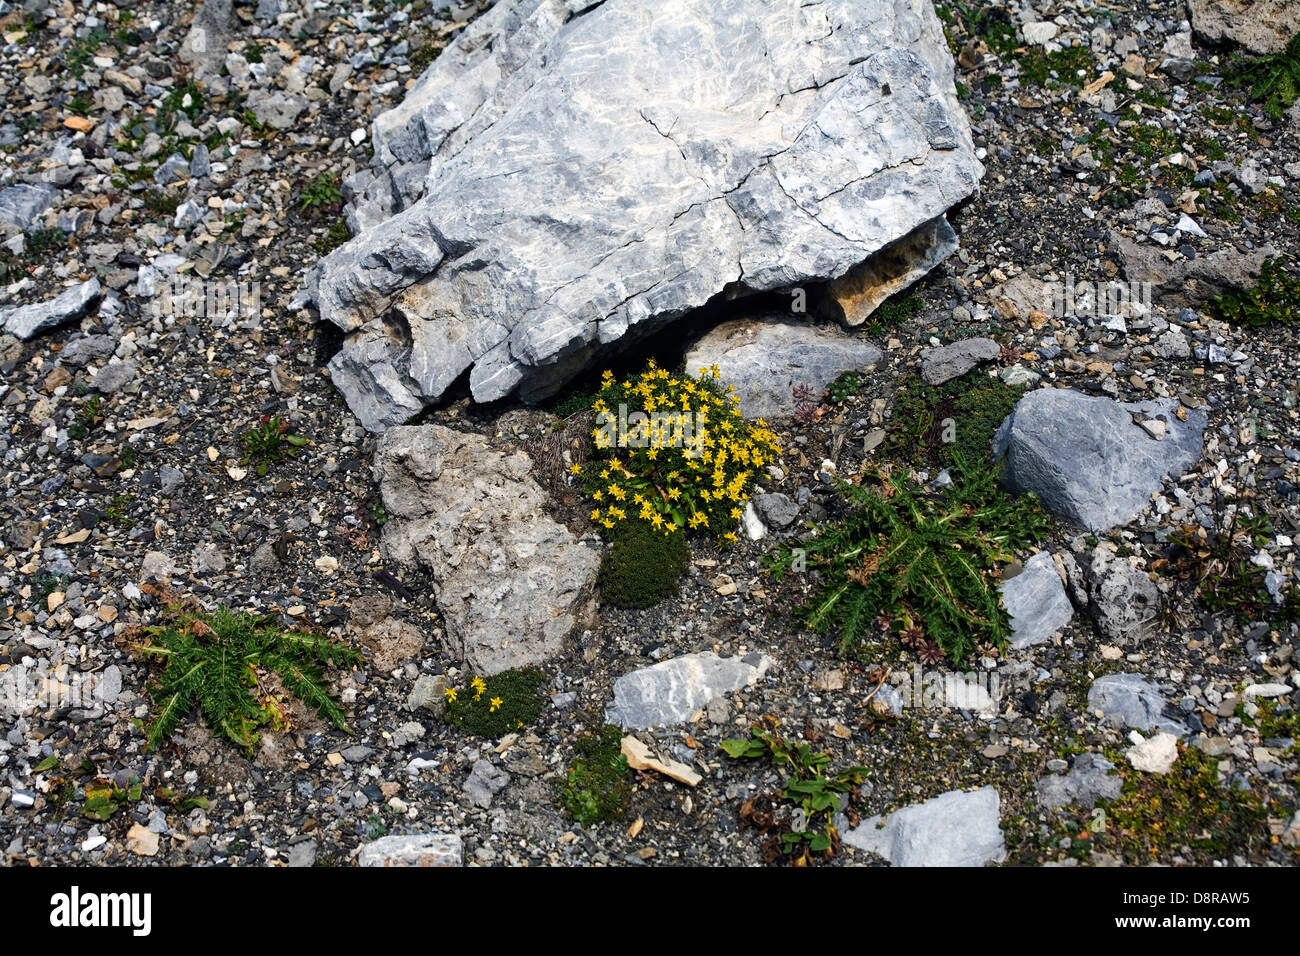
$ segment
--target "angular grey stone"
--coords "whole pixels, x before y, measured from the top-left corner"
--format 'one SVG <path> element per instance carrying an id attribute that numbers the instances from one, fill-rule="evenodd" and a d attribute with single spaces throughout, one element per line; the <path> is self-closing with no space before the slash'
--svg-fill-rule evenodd
<path id="1" fill-rule="evenodd" d="M 254 95 L 249 97 L 248 102 L 258 122 L 280 130 L 288 129 L 294 124 L 298 117 L 308 106 L 308 101 L 304 96 L 277 91 L 267 95 Z"/>
<path id="2" fill-rule="evenodd" d="M 278 16 L 285 12 L 283 0 L 258 0 L 254 15 L 257 20 L 265 22 L 274 22 Z"/>
<path id="3" fill-rule="evenodd" d="M 391 732 L 391 745 L 398 748 L 405 747 L 423 738 L 427 731 L 423 724 L 416 721 L 406 721 L 395 730 Z"/>
<path id="4" fill-rule="evenodd" d="M 833 326 L 816 326 L 804 321 L 770 316 L 754 319 L 739 319 L 722 323 L 704 336 L 685 357 L 685 370 L 694 373 L 717 364 L 723 381 L 735 387 L 744 418 L 773 418 L 791 415 L 798 406 L 792 391 L 801 384 L 819 396 L 839 374 L 872 366 L 882 359 L 881 351 L 866 341 L 847 334 Z"/>
<path id="5" fill-rule="evenodd" d="M 1036 786 L 1039 804 L 1046 808 L 1055 809 L 1069 805 L 1092 808 L 1098 799 L 1115 800 L 1120 794 L 1123 782 L 1121 777 L 1110 773 L 1116 766 L 1098 754 L 1086 753 L 1075 756 L 1069 774 L 1051 774 L 1040 779 Z"/>
<path id="6" fill-rule="evenodd" d="M 1073 609 L 1050 552 L 1042 551 L 1029 558 L 1019 574 L 1003 582 L 1000 587 L 1002 601 L 1010 616 L 1013 633 L 1010 644 L 1014 649 L 1021 649 L 1048 641 L 1068 623 L 1073 615 Z"/>
<path id="7" fill-rule="evenodd" d="M 31 227 L 36 220 L 52 203 L 58 191 L 53 185 L 41 183 L 39 184 L 20 184 L 0 189 L 0 222 L 9 224 L 25 231 Z"/>
<path id="8" fill-rule="evenodd" d="M 1191 355 L 1191 349 L 1185 333 L 1181 329 L 1175 328 L 1170 328 L 1158 337 L 1153 347 L 1153 351 L 1158 357 L 1185 359 Z"/>
<path id="9" fill-rule="evenodd" d="M 161 492 L 167 496 L 173 493 L 184 484 L 184 474 L 180 470 L 168 465 L 162 465 L 159 470 L 158 474 Z"/>
<path id="10" fill-rule="evenodd" d="M 424 834 L 387 836 L 365 844 L 358 854 L 358 865 L 365 867 L 458 867 L 463 865 L 463 844 L 459 835 L 452 833 L 430 833 Z"/>
<path id="11" fill-rule="evenodd" d="M 314 867 L 320 846 L 316 840 L 304 840 L 290 846 L 286 854 L 288 866 L 292 868 Z"/>
<path id="12" fill-rule="evenodd" d="M 1278 254 L 1272 245 L 1259 245 L 1247 251 L 1230 246 L 1191 260 L 1181 260 L 1172 264 L 1165 256 L 1163 248 L 1153 244 L 1136 242 L 1113 231 L 1109 235 L 1108 246 L 1118 252 L 1124 275 L 1129 282 L 1150 283 L 1149 298 L 1170 309 L 1210 303 L 1218 295 L 1237 289 L 1250 288 L 1257 281 L 1264 262 Z"/>
<path id="13" fill-rule="evenodd" d="M 234 27 L 233 5 L 232 0 L 204 0 L 191 22 L 191 26 L 183 40 L 178 55 L 181 61 L 194 69 L 200 78 L 217 75 L 221 70 Z"/>
<path id="14" fill-rule="evenodd" d="M 1187 726 L 1163 716 L 1166 703 L 1157 686 L 1138 674 L 1125 673 L 1102 676 L 1095 681 L 1088 691 L 1087 701 L 1089 709 L 1098 711 L 1126 727 L 1144 731 L 1162 730 L 1184 737 L 1188 732 Z"/>
<path id="15" fill-rule="evenodd" d="M 684 723 L 716 697 L 754 684 L 765 675 L 771 663 L 769 658 L 756 654 L 743 657 L 721 658 L 711 651 L 674 658 L 627 674 L 614 681 L 614 702 L 606 709 L 606 719 L 610 723 L 637 730 Z"/>
<path id="16" fill-rule="evenodd" d="M 94 694 L 96 699 L 108 707 L 115 704 L 121 695 L 123 687 L 121 669 L 116 665 L 110 665 L 100 674 L 95 686 Z"/>
<path id="17" fill-rule="evenodd" d="M 160 185 L 166 185 L 184 180 L 190 175 L 190 164 L 180 153 L 174 153 L 158 166 L 153 175 L 154 182 Z"/>
<path id="18" fill-rule="evenodd" d="M 600 561 L 595 551 L 578 542 L 568 530 L 547 516 L 546 496 L 531 477 L 531 459 L 521 451 L 508 456 L 491 449 L 482 437 L 434 425 L 391 429 L 378 444 L 372 465 L 389 518 L 384 527 L 380 545 L 390 562 L 424 569 L 434 578 L 435 600 L 443 615 L 450 649 L 483 675 L 541 662 L 561 652 L 566 636 L 594 614 L 594 584 Z"/>
<path id="19" fill-rule="evenodd" d="M 1113 557 L 1101 547 L 1093 550 L 1092 559 L 1084 569 L 1088 583 L 1089 611 L 1104 638 L 1115 645 L 1136 644 L 1149 637 L 1160 615 L 1160 592 L 1149 576 L 1122 559 Z"/>
<path id="20" fill-rule="evenodd" d="M 446 692 L 450 687 L 450 683 L 446 675 L 419 675 L 407 697 L 406 708 L 411 711 L 426 709 L 436 716 L 441 716 L 446 707 Z"/>
<path id="21" fill-rule="evenodd" d="M 1206 419 L 1203 409 L 1188 410 L 1186 422 L 1177 418 L 1178 400 L 1170 399 L 1124 404 L 1066 389 L 1041 388 L 1025 394 L 999 428 L 993 442 L 994 460 L 1004 460 L 1003 484 L 1015 492 L 1034 492 L 1048 510 L 1098 533 L 1128 521 L 1148 504 L 1167 476 L 1177 477 L 1200 459 Z M 1166 437 L 1158 442 L 1133 420 L 1133 413 L 1165 422 Z"/>
<path id="22" fill-rule="evenodd" d="M 93 387 L 101 393 L 107 394 L 115 392 L 134 380 L 139 371 L 137 363 L 132 360 L 113 360 L 98 371 L 93 380 Z"/>
<path id="23" fill-rule="evenodd" d="M 894 866 L 917 867 L 959 866 L 978 867 L 1005 860 L 1005 842 L 1000 826 L 1000 799 L 996 788 L 987 787 L 972 791 L 951 791 L 929 800 L 896 811 L 885 818 L 877 815 L 842 835 L 843 844 L 884 857 Z"/>
<path id="24" fill-rule="evenodd" d="M 747 0 L 575 3 L 562 0 L 502 0 L 468 26 L 409 90 L 404 102 L 374 121 L 374 170 L 349 180 L 349 223 L 358 234 L 315 267 L 306 284 L 321 315 L 350 334 L 332 365 L 336 382 L 367 427 L 377 428 L 438 397 L 467 370 L 474 399 L 488 401 L 518 392 L 526 401 L 547 396 L 629 333 L 650 333 L 720 295 L 767 291 L 837 278 L 970 195 L 982 173 L 952 79 L 951 58 L 929 0 L 777 0 L 757 7 Z"/>
<path id="25" fill-rule="evenodd" d="M 69 339 L 59 356 L 61 364 L 73 367 L 85 366 L 93 362 L 105 360 L 112 356 L 116 348 L 116 340 L 109 335 L 95 334 L 93 335 L 77 335 Z"/>
<path id="26" fill-rule="evenodd" d="M 191 567 L 195 573 L 220 573 L 226 569 L 226 560 L 218 545 L 209 543 L 197 546 L 192 554 Z"/>
<path id="27" fill-rule="evenodd" d="M 25 341 L 44 331 L 64 323 L 84 316 L 89 307 L 101 295 L 101 285 L 96 277 L 66 289 L 52 300 L 42 303 L 17 307 L 0 311 L 0 327 L 7 333 Z"/>
<path id="28" fill-rule="evenodd" d="M 262 573 L 269 573 L 277 571 L 280 566 L 280 560 L 272 543 L 268 541 L 261 544 L 256 548 L 250 560 L 252 570 Z"/>
<path id="29" fill-rule="evenodd" d="M 798 503 L 783 493 L 766 493 L 757 495 L 753 498 L 753 503 L 763 521 L 772 528 L 782 529 L 788 526 L 797 518 L 799 510 Z"/>
<path id="30" fill-rule="evenodd" d="M 493 797 L 508 785 L 510 778 L 509 772 L 493 764 L 489 757 L 481 757 L 474 764 L 462 787 L 463 791 L 475 805 L 483 809 L 489 808 Z"/>
<path id="31" fill-rule="evenodd" d="M 926 382 L 932 385 L 942 384 L 966 373 L 980 364 L 997 359 L 1002 349 L 996 341 L 986 338 L 971 338 L 944 346 L 923 351 L 921 355 L 922 376 Z"/>
<path id="32" fill-rule="evenodd" d="M 189 171 L 192 178 L 198 178 L 209 175 L 211 171 L 211 162 L 209 150 L 206 145 L 200 143 L 195 146 L 191 155 Z"/>

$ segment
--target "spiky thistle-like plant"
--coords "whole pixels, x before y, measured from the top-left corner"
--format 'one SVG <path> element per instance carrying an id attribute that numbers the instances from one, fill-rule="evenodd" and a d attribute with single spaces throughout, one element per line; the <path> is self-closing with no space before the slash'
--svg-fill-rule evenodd
<path id="1" fill-rule="evenodd" d="M 1045 533 L 1050 524 L 1031 496 L 1014 497 L 998 489 L 994 471 L 978 468 L 956 452 L 951 473 L 955 484 L 943 495 L 911 486 L 903 476 L 878 471 L 874 486 L 840 483 L 837 489 L 849 506 L 840 520 L 819 528 L 815 536 L 799 545 L 810 569 L 819 572 L 818 591 L 805 608 L 806 622 L 817 631 L 836 632 L 847 650 L 875 636 L 879 621 L 886 620 L 902 642 L 932 662 L 945 658 L 961 666 L 980 645 L 1002 646 L 1010 631 L 1007 610 L 1000 605 L 998 568 Z M 777 578 L 791 570 L 794 551 L 787 549 L 770 564 Z"/>
<path id="2" fill-rule="evenodd" d="M 285 688 L 340 729 L 350 732 L 343 711 L 330 695 L 323 668 L 327 665 L 351 664 L 359 660 L 358 652 L 324 636 L 286 630 L 269 618 L 220 608 L 213 614 L 177 613 L 174 622 L 147 630 L 150 640 L 139 648 L 142 655 L 162 659 L 166 664 L 151 692 L 159 708 L 148 733 L 148 745 L 153 750 L 162 744 L 182 719 L 197 704 L 213 730 L 251 753 L 262 727 L 283 727 L 286 717 L 282 702 L 263 680 L 274 672 Z"/>

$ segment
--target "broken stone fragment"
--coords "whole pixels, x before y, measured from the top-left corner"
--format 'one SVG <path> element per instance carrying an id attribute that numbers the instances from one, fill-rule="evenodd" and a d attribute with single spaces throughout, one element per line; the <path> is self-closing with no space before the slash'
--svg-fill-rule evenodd
<path id="1" fill-rule="evenodd" d="M 0 311 L 0 327 L 3 331 L 20 339 L 27 340 L 42 332 L 85 315 L 91 304 L 98 299 L 101 293 L 101 286 L 97 278 L 92 278 L 75 286 L 67 288 L 55 298 L 46 302 L 18 307 Z"/>
<path id="2" fill-rule="evenodd" d="M 882 354 L 878 348 L 833 326 L 816 326 L 800 318 L 791 319 L 773 315 L 752 319 L 739 319 L 722 323 L 701 338 L 686 356 L 685 369 L 691 373 L 717 365 L 722 381 L 735 387 L 742 415 L 749 419 L 786 417 L 794 412 L 798 404 L 793 392 L 801 385 L 820 399 L 827 386 L 844 372 L 865 370 L 881 361 Z"/>

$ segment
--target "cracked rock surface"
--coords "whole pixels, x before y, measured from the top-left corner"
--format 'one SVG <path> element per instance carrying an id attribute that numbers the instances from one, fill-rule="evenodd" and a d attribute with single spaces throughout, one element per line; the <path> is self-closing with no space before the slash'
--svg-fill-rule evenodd
<path id="1" fill-rule="evenodd" d="M 485 403 L 517 392 L 525 401 L 550 395 L 598 353 L 633 332 L 650 332 L 717 297 L 837 278 L 972 194 L 982 173 L 952 81 L 950 56 L 930 3 L 834 0 L 809 4 L 783 0 L 760 7 L 738 0 L 701 5 L 672 0 L 649 7 L 631 0 L 606 0 L 577 14 L 562 0 L 512 0 L 496 4 L 445 51 L 396 108 L 375 120 L 375 168 L 352 178 L 349 220 L 361 233 L 322 261 L 307 278 L 307 291 L 322 317 L 350 333 L 330 372 L 356 414 L 373 431 L 397 424 L 442 395 L 466 371 L 474 399 Z"/>

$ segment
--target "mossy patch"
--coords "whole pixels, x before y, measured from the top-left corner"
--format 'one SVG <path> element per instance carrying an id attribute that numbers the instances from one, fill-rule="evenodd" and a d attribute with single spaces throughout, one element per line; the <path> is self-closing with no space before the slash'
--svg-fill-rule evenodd
<path id="1" fill-rule="evenodd" d="M 1012 386 L 976 370 L 942 385 L 932 387 L 917 377 L 903 381 L 896 392 L 886 450 L 889 455 L 918 465 L 950 466 L 959 456 L 972 464 L 988 462 L 991 456 L 993 435 L 1024 393 L 1024 386 Z"/>
<path id="2" fill-rule="evenodd" d="M 610 545 L 604 553 L 598 579 L 601 600 L 608 605 L 624 608 L 644 608 L 652 606 L 677 592 L 677 580 L 686 571 L 689 559 L 689 550 L 683 530 L 665 535 L 644 522 L 632 522 L 620 526 L 614 531 Z"/>
<path id="3" fill-rule="evenodd" d="M 446 719 L 470 735 L 486 739 L 495 739 L 532 724 L 540 714 L 544 700 L 541 690 L 546 678 L 544 674 L 534 667 L 503 672 L 488 678 L 474 677 L 465 687 L 453 688 L 448 692 Z"/>
<path id="4" fill-rule="evenodd" d="M 567 814 L 584 828 L 596 823 L 622 819 L 626 815 L 632 792 L 628 764 L 621 751 L 621 732 L 617 727 L 606 725 L 597 732 L 581 736 L 575 744 L 577 755 L 561 789 L 560 802 Z"/>
<path id="5" fill-rule="evenodd" d="M 1205 865 L 1233 853 L 1253 853 L 1265 850 L 1270 839 L 1266 823 L 1268 812 L 1260 796 L 1252 791 L 1238 790 L 1219 782 L 1216 761 L 1193 748 L 1182 751 L 1169 773 L 1162 775 L 1121 769 L 1124 782 L 1121 794 L 1115 801 L 1100 801 L 1096 809 L 1069 809 L 1064 826 L 1049 837 L 1049 844 L 1036 848 L 1051 855 L 1064 849 L 1067 855 L 1086 860 L 1095 850 L 1121 857 L 1128 865 L 1143 865 L 1178 854 L 1187 861 Z M 1119 766 L 1124 765 L 1121 755 L 1108 756 Z"/>

